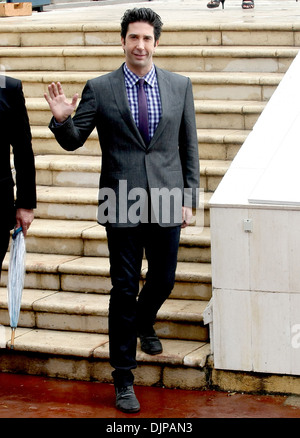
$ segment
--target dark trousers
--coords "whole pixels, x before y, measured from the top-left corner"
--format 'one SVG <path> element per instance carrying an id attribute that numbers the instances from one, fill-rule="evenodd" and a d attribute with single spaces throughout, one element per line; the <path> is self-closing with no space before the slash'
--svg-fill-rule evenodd
<path id="1" fill-rule="evenodd" d="M 10 236 L 10 232 L 9 227 L 5 226 L 1 226 L 0 229 L 0 278 L 1 276 L 2 266 L 3 260 L 5 256 L 8 249 Z"/>
<path id="2" fill-rule="evenodd" d="M 151 334 L 157 313 L 161 306 L 170 294 L 174 286 L 181 226 L 161 227 L 156 224 L 141 224 L 136 227 L 120 228 L 107 227 L 107 234 L 110 259 L 112 288 L 110 297 L 109 312 L 109 328 L 110 362 L 114 370 L 113 375 L 116 386 L 127 386 L 133 383 L 132 369 L 136 368 L 136 358 L 137 332 Z M 141 277 L 142 260 L 144 253 L 148 263 L 148 268 L 145 283 L 139 294 L 139 288 Z"/>

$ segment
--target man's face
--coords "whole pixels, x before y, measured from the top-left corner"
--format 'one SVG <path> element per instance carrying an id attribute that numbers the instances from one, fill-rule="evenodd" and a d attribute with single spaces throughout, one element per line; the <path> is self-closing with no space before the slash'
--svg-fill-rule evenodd
<path id="1" fill-rule="evenodd" d="M 125 55 L 126 63 L 129 69 L 139 76 L 143 76 L 149 72 L 152 66 L 153 61 L 152 58 L 159 41 L 155 42 L 153 26 L 145 22 L 135 22 L 129 24 L 125 40 L 121 38 L 123 48 Z"/>

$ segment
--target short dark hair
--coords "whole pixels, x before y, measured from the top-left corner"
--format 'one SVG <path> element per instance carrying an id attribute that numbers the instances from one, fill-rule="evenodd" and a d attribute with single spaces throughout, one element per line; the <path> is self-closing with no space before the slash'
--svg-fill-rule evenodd
<path id="1" fill-rule="evenodd" d="M 154 30 L 154 34 L 155 42 L 159 40 L 163 23 L 162 22 L 160 16 L 151 9 L 149 8 L 135 8 L 126 10 L 122 18 L 121 23 L 121 37 L 125 40 L 126 35 L 128 30 L 129 23 L 140 22 L 146 22 L 153 26 Z"/>

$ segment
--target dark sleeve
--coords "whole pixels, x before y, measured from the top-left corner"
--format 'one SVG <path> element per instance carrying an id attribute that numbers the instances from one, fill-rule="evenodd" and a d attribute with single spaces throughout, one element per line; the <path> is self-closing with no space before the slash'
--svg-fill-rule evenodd
<path id="1" fill-rule="evenodd" d="M 200 176 L 199 163 L 198 143 L 193 95 L 192 90 L 192 82 L 188 79 L 186 91 L 184 109 L 180 129 L 179 146 L 184 182 L 184 205 L 188 207 L 198 207 L 199 199 Z"/>
<path id="2" fill-rule="evenodd" d="M 14 163 L 16 174 L 16 186 L 17 190 L 16 195 L 16 208 L 22 208 L 31 209 L 36 208 L 36 190 L 35 167 L 34 156 L 32 146 L 32 139 L 29 121 L 21 81 L 16 81 L 17 85 L 13 91 L 12 96 L 12 110 L 10 119 L 11 131 L 11 144 L 13 148 Z"/>

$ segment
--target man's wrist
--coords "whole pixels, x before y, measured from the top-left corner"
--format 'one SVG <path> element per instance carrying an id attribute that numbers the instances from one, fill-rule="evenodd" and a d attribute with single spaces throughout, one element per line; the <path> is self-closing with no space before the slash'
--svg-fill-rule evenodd
<path id="1" fill-rule="evenodd" d="M 61 120 L 57 120 L 54 116 L 53 118 L 53 122 L 55 126 L 60 126 L 64 124 L 68 119 L 68 118 Z"/>

